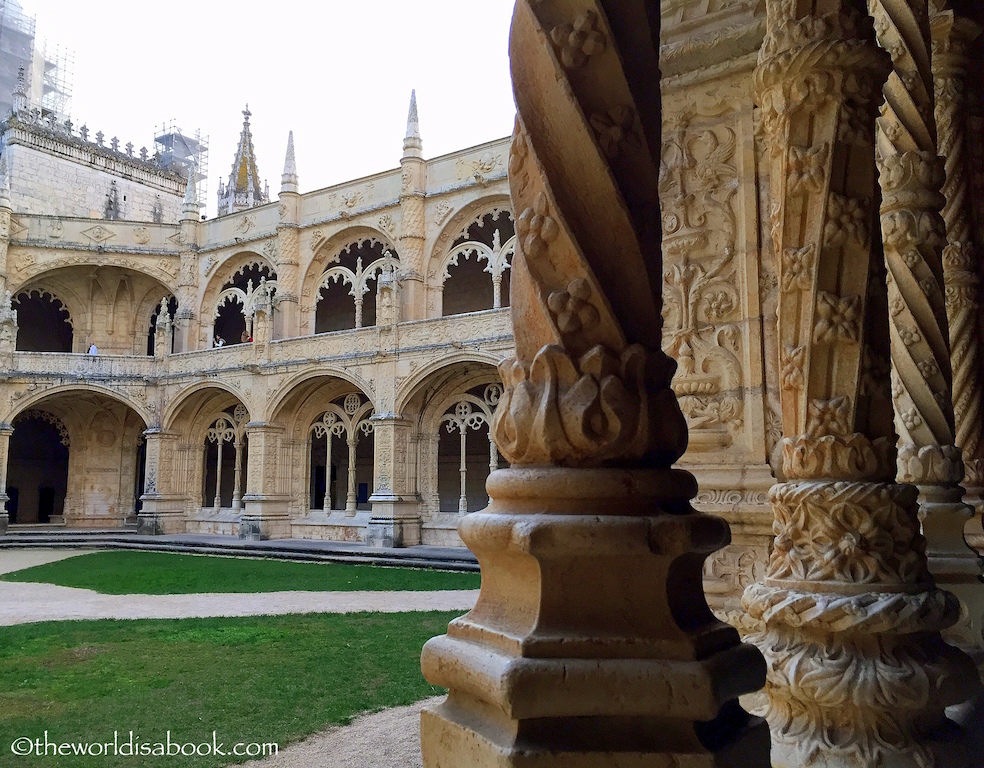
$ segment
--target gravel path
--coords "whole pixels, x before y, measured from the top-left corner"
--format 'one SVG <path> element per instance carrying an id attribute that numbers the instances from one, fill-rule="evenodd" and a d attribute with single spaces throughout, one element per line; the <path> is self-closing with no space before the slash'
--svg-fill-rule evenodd
<path id="1" fill-rule="evenodd" d="M 424 706 L 442 700 L 438 697 L 407 706 L 394 708 L 358 717 L 346 726 L 333 726 L 298 743 L 281 749 L 277 756 L 244 763 L 249 768 L 422 768 L 420 749 L 420 712 Z"/>
<path id="2" fill-rule="evenodd" d="M 62 560 L 81 555 L 94 553 L 100 550 L 33 549 L 1 549 L 0 554 L 0 575 L 32 567 Z"/>
<path id="3" fill-rule="evenodd" d="M 169 619 L 322 613 L 432 611 L 470 610 L 479 595 L 477 590 L 378 592 L 365 591 L 343 592 L 306 592 L 296 591 L 244 594 L 217 593 L 177 595 L 106 595 L 89 590 L 35 583 L 3 582 L 0 586 L 0 626 L 59 620 L 120 619 Z"/>

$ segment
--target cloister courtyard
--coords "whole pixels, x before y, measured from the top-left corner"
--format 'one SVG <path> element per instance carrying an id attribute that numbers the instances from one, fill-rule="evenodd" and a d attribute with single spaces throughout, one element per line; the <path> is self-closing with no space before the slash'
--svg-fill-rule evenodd
<path id="1" fill-rule="evenodd" d="M 0 548 L 0 576 L 5 599 L 0 604 L 0 733 L 3 737 L 0 765 L 7 767 L 51 765 L 89 767 L 133 765 L 133 757 L 90 748 L 88 755 L 15 754 L 14 741 L 26 737 L 85 746 L 122 738 L 129 743 L 131 731 L 150 748 L 170 731 L 174 742 L 211 742 L 214 730 L 229 752 L 236 744 L 249 745 L 254 756 L 267 745 L 258 766 L 346 767 L 419 766 L 419 703 L 442 692 L 424 681 L 419 670 L 420 646 L 476 601 L 479 576 L 469 573 L 136 552 Z M 180 758 L 184 766 L 223 766 L 247 759 L 213 754 Z M 139 765 L 173 765 L 174 756 L 142 755 Z"/>

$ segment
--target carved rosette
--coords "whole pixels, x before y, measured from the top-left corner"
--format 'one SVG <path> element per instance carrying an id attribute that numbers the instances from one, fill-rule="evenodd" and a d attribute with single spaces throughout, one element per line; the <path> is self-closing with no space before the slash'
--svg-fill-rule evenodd
<path id="1" fill-rule="evenodd" d="M 499 367 L 505 387 L 492 424 L 496 445 L 511 466 L 488 477 L 489 508 L 464 517 L 458 531 L 482 564 L 483 584 L 476 608 L 424 647 L 421 666 L 428 681 L 450 688 L 449 698 L 421 718 L 424 765 L 514 766 L 719 764 L 723 750 L 748 767 L 767 765 L 767 732 L 751 725 L 735 698 L 754 689 L 765 677 L 760 654 L 710 613 L 702 592 L 702 561 L 729 541 L 727 523 L 692 511 L 697 486 L 690 474 L 669 468 L 687 448 L 687 425 L 670 385 L 676 365 L 661 349 L 661 218 L 658 186 L 662 119 L 658 81 L 659 5 L 645 0 L 518 0 L 512 26 L 509 52 L 519 116 L 508 163 L 517 241 L 511 276 L 511 304 L 517 354 Z"/>

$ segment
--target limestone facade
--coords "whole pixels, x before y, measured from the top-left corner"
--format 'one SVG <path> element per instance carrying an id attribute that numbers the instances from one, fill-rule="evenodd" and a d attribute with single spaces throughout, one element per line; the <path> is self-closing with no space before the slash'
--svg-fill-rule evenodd
<path id="1" fill-rule="evenodd" d="M 192 186 L 147 162 L 85 139 L 69 126 L 38 123 L 30 113 L 18 113 L 5 124 L 0 281 L 3 369 L 0 400 L 7 505 L 13 525 L 49 522 L 89 528 L 112 528 L 137 523 L 144 532 L 196 532 L 267 538 L 291 536 L 368 541 L 389 545 L 424 543 L 461 545 L 455 529 L 463 514 L 486 506 L 484 480 L 499 461 L 488 431 L 501 388 L 495 366 L 512 350 L 508 280 L 515 232 L 505 183 L 508 143 L 503 140 L 425 161 L 415 115 L 410 122 L 401 168 L 301 196 L 291 140 L 278 201 L 246 196 L 239 211 L 203 222 Z M 113 189 L 125 205 L 118 217 L 105 216 L 89 199 L 105 201 Z M 26 451 L 17 429 L 35 448 Z"/>

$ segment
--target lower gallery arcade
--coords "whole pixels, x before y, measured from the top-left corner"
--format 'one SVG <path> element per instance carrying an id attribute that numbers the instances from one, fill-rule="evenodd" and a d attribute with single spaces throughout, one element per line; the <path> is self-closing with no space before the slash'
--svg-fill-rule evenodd
<path id="1" fill-rule="evenodd" d="M 143 403 L 131 404 L 118 394 L 73 387 L 37 397 L 15 415 L 7 435 L 6 495 L 9 523 L 15 531 L 21 526 L 50 524 L 102 530 L 135 527 L 143 515 L 143 530 L 153 533 L 178 532 L 240 536 L 242 519 L 258 505 L 265 520 L 271 506 L 278 511 L 261 528 L 260 536 L 366 541 L 380 469 L 377 431 L 392 442 L 390 421 L 401 425 L 394 450 L 397 461 L 408 467 L 404 495 L 413 498 L 419 539 L 402 542 L 461 546 L 455 531 L 460 516 L 486 507 L 485 481 L 492 470 L 505 465 L 490 437 L 490 423 L 502 388 L 495 368 L 487 362 L 461 360 L 434 371 L 406 393 L 406 406 L 400 419 L 380 418 L 369 395 L 349 379 L 316 373 L 290 385 L 285 393 L 254 416 L 242 397 L 223 385 L 195 386 L 173 406 L 169 420 L 157 430 Z"/>

